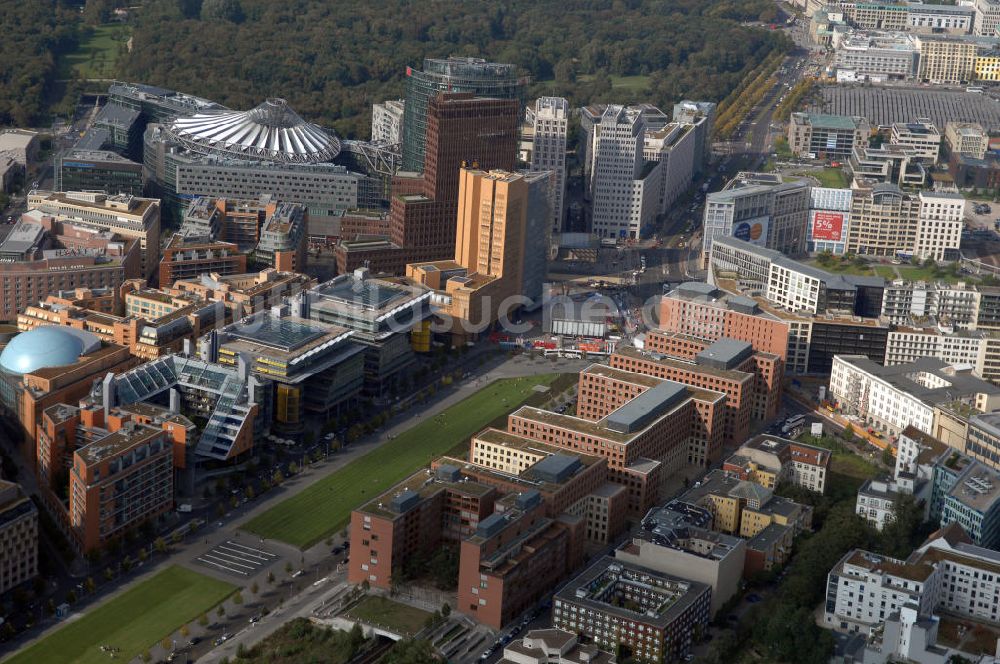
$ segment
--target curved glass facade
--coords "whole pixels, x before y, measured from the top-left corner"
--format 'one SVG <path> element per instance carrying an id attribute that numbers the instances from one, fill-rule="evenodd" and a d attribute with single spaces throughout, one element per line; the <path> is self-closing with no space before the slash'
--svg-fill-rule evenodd
<path id="1" fill-rule="evenodd" d="M 444 59 L 424 59 L 423 71 L 407 70 L 407 93 L 403 123 L 402 169 L 408 171 L 421 172 L 424 164 L 428 102 L 430 98 L 440 92 L 468 92 L 480 96 L 505 99 L 516 99 L 524 106 L 524 95 L 527 78 L 519 75 L 516 66 L 512 64 L 493 63 L 474 58 L 448 58 Z"/>

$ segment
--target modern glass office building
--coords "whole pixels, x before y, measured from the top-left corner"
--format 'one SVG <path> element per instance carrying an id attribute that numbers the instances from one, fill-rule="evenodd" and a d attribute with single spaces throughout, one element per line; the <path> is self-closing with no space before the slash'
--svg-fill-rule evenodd
<path id="1" fill-rule="evenodd" d="M 55 158 L 55 190 L 60 191 L 102 191 L 109 195 L 126 194 L 137 196 L 143 196 L 143 182 L 142 164 L 132 161 L 113 152 L 104 150 L 69 149 Z"/>
<path id="2" fill-rule="evenodd" d="M 423 72 L 407 68 L 407 93 L 403 123 L 402 170 L 418 172 L 423 171 L 427 122 L 428 99 L 440 92 L 469 92 L 479 96 L 506 99 L 517 99 L 523 107 L 527 77 L 520 75 L 515 65 L 488 62 L 482 59 L 453 57 L 444 59 L 424 59 Z"/>

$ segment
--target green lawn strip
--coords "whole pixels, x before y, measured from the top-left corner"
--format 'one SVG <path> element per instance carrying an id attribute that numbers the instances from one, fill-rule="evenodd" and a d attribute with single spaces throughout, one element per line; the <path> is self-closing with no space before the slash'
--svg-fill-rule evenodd
<path id="1" fill-rule="evenodd" d="M 817 170 L 813 170 L 795 173 L 793 175 L 808 176 L 817 179 L 823 187 L 832 188 L 844 188 L 848 187 L 849 182 L 842 169 L 838 168 L 827 167 Z"/>
<path id="2" fill-rule="evenodd" d="M 858 265 L 849 261 L 843 261 L 836 257 L 834 260 L 825 263 L 815 259 L 806 261 L 807 264 L 813 265 L 828 272 L 839 274 L 844 274 L 862 276 L 872 276 L 873 272 L 873 267 L 869 265 Z M 878 271 L 876 266 L 875 271 Z"/>
<path id="3" fill-rule="evenodd" d="M 935 267 L 929 267 L 909 265 L 878 265 L 872 267 L 876 274 L 889 280 L 900 278 L 910 281 L 924 281 L 954 283 L 961 282 L 977 284 L 978 280 L 975 276 L 965 274 L 955 274 L 947 269 L 943 269 L 939 266 Z M 897 270 L 900 276 L 896 275 Z"/>
<path id="4" fill-rule="evenodd" d="M 417 608 L 399 603 L 380 596 L 368 596 L 345 613 L 347 617 L 352 617 L 372 625 L 379 626 L 411 636 L 420 631 L 432 614 Z"/>
<path id="5" fill-rule="evenodd" d="M 638 75 L 628 76 L 610 75 L 609 77 L 613 89 L 622 90 L 641 91 L 649 88 L 650 78 L 648 75 Z M 594 75 L 581 75 L 577 77 L 578 82 L 586 83 L 594 80 Z"/>
<path id="6" fill-rule="evenodd" d="M 107 664 L 110 656 L 98 649 L 102 644 L 122 649 L 116 659 L 125 663 L 153 646 L 184 624 L 193 620 L 223 600 L 236 589 L 232 585 L 178 566 L 172 566 L 92 610 L 6 660 L 4 664 L 32 664 L 60 662 L 66 664 Z"/>
<path id="7" fill-rule="evenodd" d="M 58 65 L 58 77 L 65 79 L 71 78 L 74 71 L 82 78 L 114 78 L 117 71 L 117 63 L 120 45 L 128 40 L 128 28 L 120 24 L 109 24 L 90 28 L 91 32 L 83 35 L 76 50 L 63 56 Z"/>
<path id="8" fill-rule="evenodd" d="M 493 383 L 434 417 L 426 419 L 392 440 L 315 483 L 248 522 L 243 528 L 262 537 L 277 539 L 301 548 L 306 549 L 348 524 L 351 511 L 368 500 L 372 499 L 464 441 L 496 419 L 504 416 L 532 396 L 536 385 L 550 385 L 559 374 L 543 374 L 537 376 L 499 380 Z"/>

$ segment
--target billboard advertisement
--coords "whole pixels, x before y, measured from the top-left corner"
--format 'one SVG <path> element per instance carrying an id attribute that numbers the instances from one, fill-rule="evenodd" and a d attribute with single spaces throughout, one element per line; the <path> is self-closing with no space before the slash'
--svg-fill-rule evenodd
<path id="1" fill-rule="evenodd" d="M 734 223 L 732 229 L 732 236 L 743 241 L 759 246 L 766 246 L 768 227 L 768 217 L 760 217 Z"/>
<path id="2" fill-rule="evenodd" d="M 812 240 L 819 240 L 839 242 L 843 240 L 843 237 L 845 213 L 841 212 L 825 211 L 814 211 L 812 230 Z"/>

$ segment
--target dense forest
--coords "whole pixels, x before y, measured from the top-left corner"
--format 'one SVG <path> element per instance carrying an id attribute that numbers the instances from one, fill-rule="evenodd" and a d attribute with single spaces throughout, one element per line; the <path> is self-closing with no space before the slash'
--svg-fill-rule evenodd
<path id="1" fill-rule="evenodd" d="M 113 7 L 131 5 L 132 50 L 117 62 L 119 77 L 198 94 L 239 109 L 252 107 L 268 96 L 283 96 L 305 116 L 351 137 L 368 136 L 371 103 L 404 95 L 403 75 L 407 66 L 420 67 L 423 58 L 461 55 L 517 63 L 532 79 L 529 95 L 554 94 L 568 97 L 574 105 L 605 101 L 650 101 L 666 107 L 681 97 L 721 100 L 770 53 L 788 47 L 783 33 L 742 27 L 740 21 L 773 20 L 778 13 L 772 0 L 575 0 L 571 5 L 553 0 L 512 0 L 469 2 L 465 0 L 381 0 L 364 4 L 351 0 L 151 0 L 130 4 L 117 0 L 0 0 L 0 124 L 28 126 L 47 122 L 60 54 L 73 52 L 82 33 L 109 18 Z"/>
<path id="2" fill-rule="evenodd" d="M 31 126 L 45 114 L 44 102 L 54 78 L 58 54 L 69 51 L 77 45 L 79 12 L 74 3 L 51 0 L 0 0 L 0 125 Z"/>
<path id="3" fill-rule="evenodd" d="M 420 67 L 423 58 L 456 55 L 476 56 L 521 65 L 533 78 L 530 94 L 561 94 L 578 104 L 602 101 L 649 101 L 667 106 L 681 97 L 720 100 L 772 50 L 787 47 L 783 34 L 741 27 L 739 21 L 772 19 L 776 12 L 773 0 L 575 0 L 571 5 L 553 0 L 466 1 L 462 0 L 382 0 L 366 3 L 345 0 L 146 0 L 134 17 L 133 50 L 121 67 L 123 77 L 201 95 L 235 108 L 250 108 L 269 96 L 284 96 L 302 115 L 329 126 L 350 137 L 368 137 L 371 103 L 404 95 L 403 79 L 406 66 Z M 636 86 L 610 91 L 614 76 L 648 76 Z"/>

